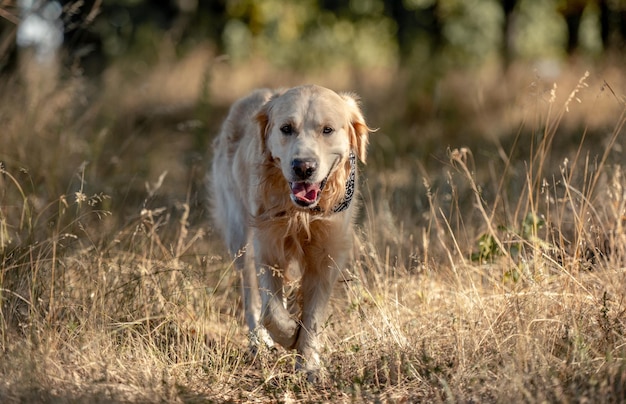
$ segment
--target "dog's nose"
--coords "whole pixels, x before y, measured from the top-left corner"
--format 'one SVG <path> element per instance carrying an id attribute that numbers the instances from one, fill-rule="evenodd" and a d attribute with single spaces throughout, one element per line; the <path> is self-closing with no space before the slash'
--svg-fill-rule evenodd
<path id="1" fill-rule="evenodd" d="M 311 158 L 306 158 L 304 159 L 294 159 L 291 164 L 294 173 L 298 179 L 303 180 L 309 179 L 317 169 L 318 164 L 316 160 Z"/>

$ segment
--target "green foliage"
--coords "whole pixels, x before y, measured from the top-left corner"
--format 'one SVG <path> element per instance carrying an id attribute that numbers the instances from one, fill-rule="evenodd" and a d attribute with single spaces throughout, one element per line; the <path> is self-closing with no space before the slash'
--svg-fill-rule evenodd
<path id="1" fill-rule="evenodd" d="M 359 12 L 354 20 L 338 16 L 334 13 L 320 8 L 317 1 L 292 1 L 270 0 L 261 2 L 249 0 L 227 2 L 227 9 L 230 16 L 223 33 L 223 39 L 227 53 L 237 61 L 247 60 L 251 56 L 263 56 L 279 66 L 289 66 L 301 69 L 313 69 L 345 62 L 360 66 L 386 66 L 394 64 L 397 53 L 393 20 L 379 13 L 380 2 L 374 1 L 359 5 L 354 1 L 354 9 Z"/>
<path id="2" fill-rule="evenodd" d="M 325 4 L 319 1 L 246 0 L 242 1 L 231 0 L 226 2 L 227 20 L 221 39 L 227 53 L 236 61 L 245 61 L 251 56 L 262 56 L 281 66 L 294 66 L 300 69 L 314 69 L 339 63 L 346 63 L 358 66 L 392 66 L 400 60 L 409 60 L 422 68 L 424 63 L 437 64 L 437 68 L 455 68 L 480 65 L 490 58 L 498 57 L 505 42 L 504 33 L 505 16 L 500 1 L 422 0 L 403 1 L 397 14 L 392 13 L 390 3 L 382 0 L 352 1 Z M 551 57 L 563 55 L 567 36 L 567 27 L 555 1 L 522 0 L 517 2 L 513 41 L 509 45 L 515 55 L 522 58 Z M 597 7 L 588 7 L 583 15 L 580 33 L 581 46 L 589 51 L 601 49 L 599 14 Z M 400 47 L 402 41 L 408 41 L 407 46 Z"/>
<path id="3" fill-rule="evenodd" d="M 444 53 L 445 64 L 452 67 L 474 65 L 482 62 L 499 51 L 500 44 L 502 40 L 501 27 L 503 17 L 498 1 L 493 0 L 485 1 L 478 1 L 446 0 L 440 2 L 440 15 L 445 23 L 443 31 L 447 46 Z"/>
<path id="4" fill-rule="evenodd" d="M 507 244 L 507 254 L 513 257 L 517 257 L 522 252 L 525 243 L 532 245 L 538 245 L 543 248 L 551 248 L 548 244 L 537 236 L 538 231 L 545 227 L 545 221 L 541 216 L 534 212 L 528 212 L 522 222 L 518 231 L 515 231 L 504 226 L 499 226 L 498 231 L 506 238 L 514 241 Z M 504 255 L 504 253 L 499 246 L 503 244 L 497 241 L 496 235 L 488 233 L 484 233 L 477 239 L 477 244 L 478 250 L 471 254 L 471 260 L 475 262 L 492 262 L 498 257 Z M 514 270 L 507 275 L 516 282 L 519 278 L 519 274 Z"/>
<path id="5" fill-rule="evenodd" d="M 376 0 L 325 1 L 317 0 L 228 0 L 211 5 L 189 2 L 171 2 L 170 9 L 164 10 L 156 4 L 143 0 L 114 0 L 102 5 L 97 18 L 89 21 L 88 28 L 101 39 L 102 51 L 108 58 L 131 57 L 152 63 L 159 57 L 163 38 L 178 46 L 176 51 L 183 51 L 202 41 L 211 41 L 235 62 L 246 63 L 257 58 L 269 60 L 277 66 L 306 70 L 316 70 L 343 65 L 365 67 L 394 67 L 401 61 L 411 64 L 417 75 L 426 68 L 428 74 L 436 77 L 443 70 L 479 66 L 489 60 L 500 57 L 505 45 L 514 56 L 525 59 L 561 57 L 564 53 L 568 30 L 557 1 L 519 0 L 515 2 L 515 21 L 512 27 L 513 37 L 505 39 L 505 16 L 501 1 L 494 0 L 406 0 L 402 1 Z M 603 49 L 600 34 L 600 10 L 590 1 L 582 16 L 579 37 L 582 50 L 597 53 Z"/>
<path id="6" fill-rule="evenodd" d="M 494 236 L 487 233 L 483 233 L 479 238 L 477 243 L 478 245 L 478 251 L 471 254 L 472 261 L 483 262 L 492 261 L 496 256 L 500 256 L 502 253 L 500 249 Z"/>
<path id="7" fill-rule="evenodd" d="M 566 24 L 557 12 L 555 0 L 547 1 L 527 0 L 520 2 L 518 22 L 519 28 L 519 33 L 517 37 L 516 44 L 518 54 L 527 57 L 547 57 L 563 54 L 566 40 L 567 30 Z"/>
<path id="8" fill-rule="evenodd" d="M 536 238 L 538 230 L 539 230 L 545 226 L 545 220 L 539 215 L 534 212 L 528 212 L 523 221 L 522 222 L 521 231 L 521 235 L 522 239 L 529 240 Z"/>

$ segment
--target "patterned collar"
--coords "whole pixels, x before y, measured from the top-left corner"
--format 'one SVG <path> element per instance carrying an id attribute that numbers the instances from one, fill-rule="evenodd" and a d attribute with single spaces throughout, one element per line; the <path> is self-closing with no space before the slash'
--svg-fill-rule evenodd
<path id="1" fill-rule="evenodd" d="M 356 156 L 352 150 L 349 154 L 350 172 L 348 178 L 345 185 L 345 195 L 343 200 L 333 207 L 330 211 L 332 213 L 339 213 L 347 210 L 350 205 L 355 193 L 356 168 L 357 164 L 356 160 Z M 321 208 L 318 206 L 310 210 L 317 212 L 321 212 Z"/>

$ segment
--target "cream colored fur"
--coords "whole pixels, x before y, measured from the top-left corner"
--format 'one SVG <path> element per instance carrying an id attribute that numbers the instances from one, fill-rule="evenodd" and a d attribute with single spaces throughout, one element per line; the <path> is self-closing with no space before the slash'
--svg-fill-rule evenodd
<path id="1" fill-rule="evenodd" d="M 349 157 L 351 150 L 364 163 L 370 129 L 366 125 L 354 95 L 336 92 L 319 86 L 303 86 L 285 90 L 258 90 L 233 104 L 214 145 L 214 157 L 210 184 L 213 214 L 216 225 L 220 229 L 242 275 L 242 288 L 246 321 L 250 331 L 252 345 L 277 343 L 288 349 L 295 348 L 299 354 L 298 366 L 314 376 L 320 366 L 319 337 L 332 288 L 351 251 L 353 233 L 352 225 L 358 204 L 352 202 L 346 210 L 334 213 L 333 208 L 345 198 L 347 180 L 351 168 Z M 298 180 L 293 166 L 298 159 L 314 160 L 316 168 L 306 182 L 324 184 L 318 200 L 305 207 L 294 202 L 290 183 Z M 291 273 L 301 274 L 300 289 L 297 300 L 301 306 L 296 317 L 286 309 L 283 296 L 284 283 Z M 286 133 L 286 124 L 292 131 Z"/>

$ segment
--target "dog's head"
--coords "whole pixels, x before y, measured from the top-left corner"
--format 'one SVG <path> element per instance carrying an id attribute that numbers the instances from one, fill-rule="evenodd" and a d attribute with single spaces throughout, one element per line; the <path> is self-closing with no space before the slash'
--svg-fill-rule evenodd
<path id="1" fill-rule="evenodd" d="M 311 208 L 317 206 L 325 186 L 336 173 L 345 180 L 346 173 L 337 173 L 345 167 L 351 151 L 365 163 L 369 132 L 356 98 L 353 94 L 343 93 L 339 94 L 331 90 L 317 86 L 301 86 L 277 94 L 268 101 L 257 115 L 261 130 L 263 153 L 280 165 L 281 172 L 289 185 L 292 200 L 297 206 Z"/>

